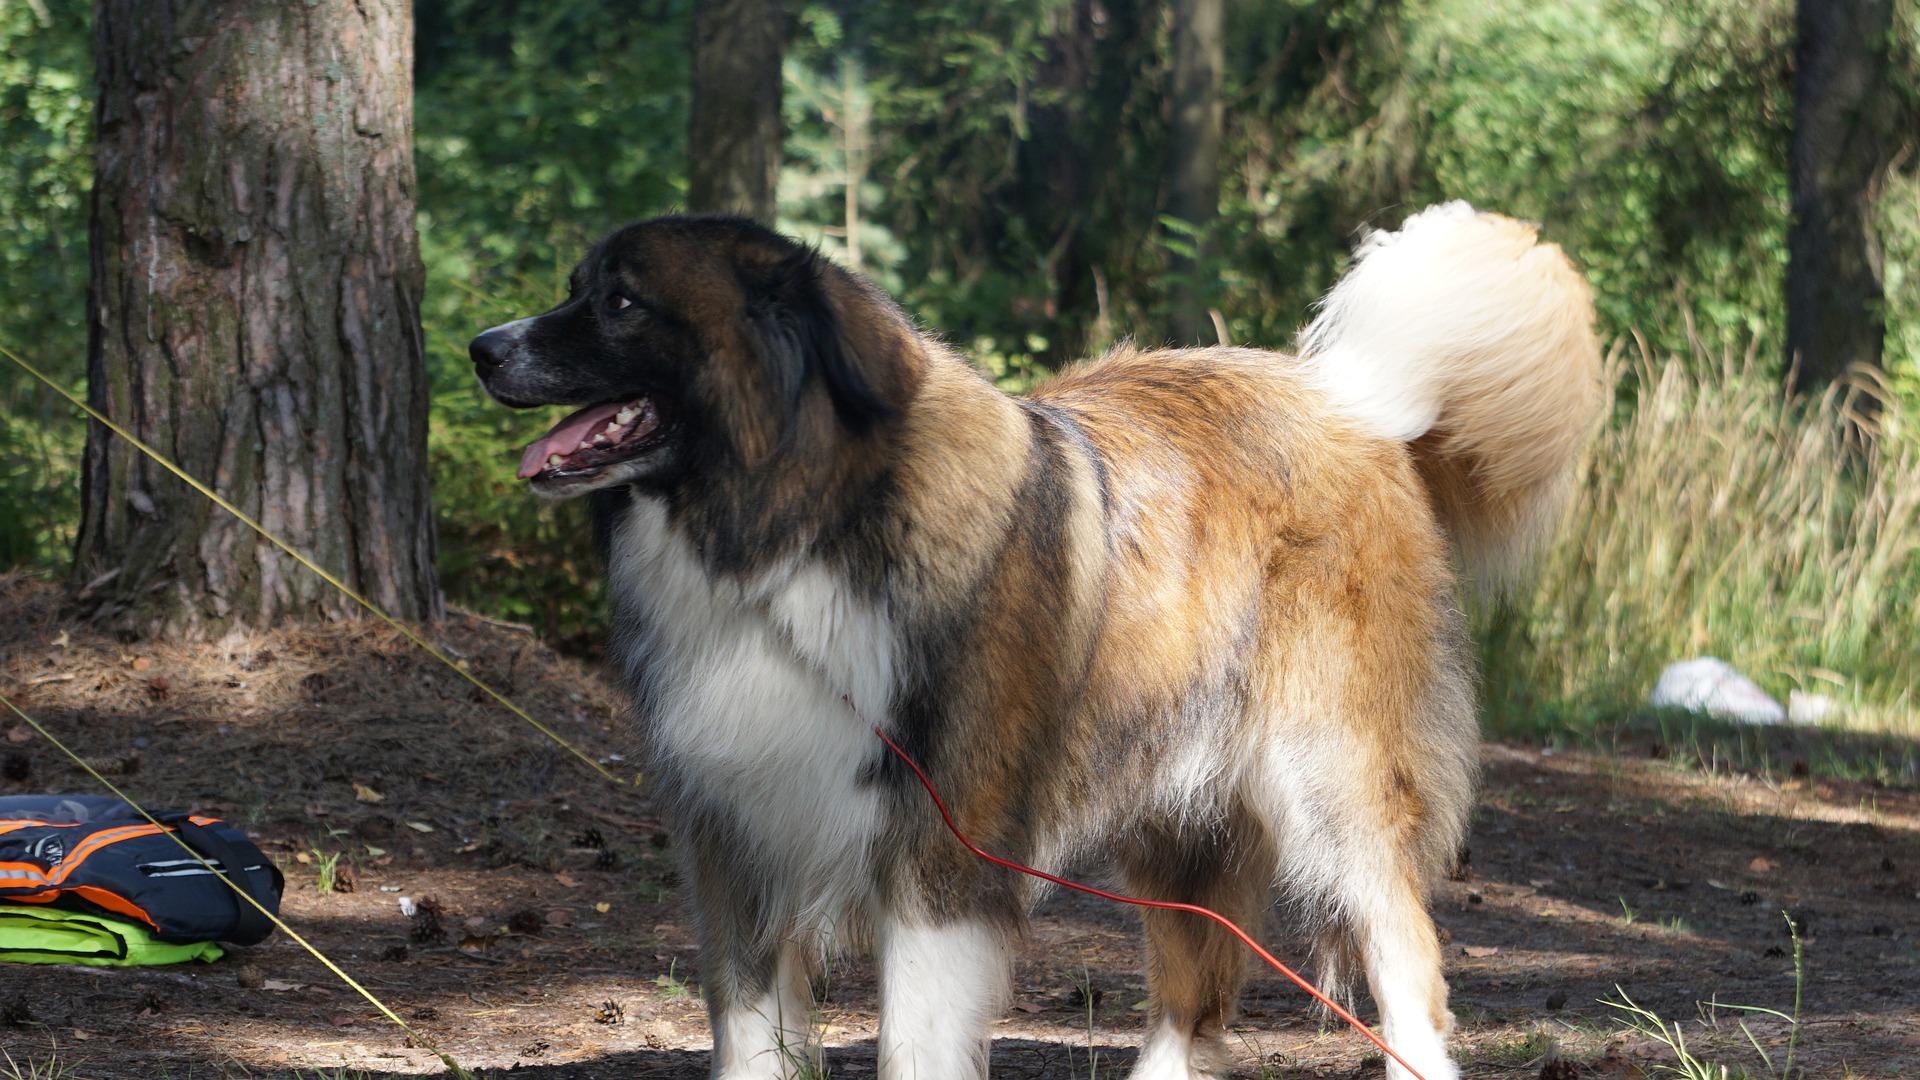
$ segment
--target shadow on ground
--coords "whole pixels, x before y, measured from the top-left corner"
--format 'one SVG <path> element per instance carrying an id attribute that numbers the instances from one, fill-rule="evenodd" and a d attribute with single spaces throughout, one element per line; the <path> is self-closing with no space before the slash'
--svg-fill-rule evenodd
<path id="1" fill-rule="evenodd" d="M 149 804 L 214 811 L 249 828 L 288 873 L 287 918 L 443 1050 L 484 1072 L 556 1080 L 705 1076 L 707 1041 L 691 924 L 678 900 L 671 842 L 642 791 L 614 786 L 544 742 L 387 631 L 353 625 L 202 646 L 126 646 L 64 621 L 53 589 L 1 581 L 0 687 Z M 1692 1046 L 1736 1066 L 1756 1061 L 1730 1014 L 1700 1001 L 1792 1009 L 1797 979 L 1785 911 L 1803 928 L 1801 1063 L 1815 1075 L 1920 1075 L 1920 796 L 1899 777 L 1915 750 L 1906 740 L 1796 734 L 1706 739 L 1655 728 L 1625 731 L 1607 753 L 1549 752 L 1514 744 L 1489 745 L 1466 871 L 1435 893 L 1468 1076 L 1533 1076 L 1548 1041 L 1599 1077 L 1663 1055 L 1599 1000 L 1620 991 L 1687 1027 Z M 437 1070 L 438 1063 L 283 936 L 210 965 L 145 971 L 0 966 L 0 1044 L 23 1063 L 55 1063 L 74 1079 L 407 1076 Z M 1122 1072 L 1146 1029 L 1135 917 L 1085 897 L 1055 897 L 1036 917 L 993 1048 L 994 1075 L 1062 1079 Z M 471 666 L 616 769 L 618 699 L 590 673 L 507 629 L 455 618 L 441 635 Z M 1243 1076 L 1379 1076 L 1379 1058 L 1352 1032 L 1326 1030 L 1295 988 L 1271 973 L 1252 979 L 1230 1042 Z M 870 968 L 846 962 L 830 973 L 821 1014 L 833 1076 L 872 1075 L 875 995 Z M 23 728 L 0 723 L 0 793 L 89 790 L 84 775 Z M 336 855 L 353 870 L 354 892 L 317 892 L 319 863 Z M 1285 961 L 1303 960 L 1282 911 L 1263 930 Z M 1784 1050 L 1785 1024 L 1748 1015 L 1761 1045 Z M 400 897 L 438 904 L 436 925 L 402 915 Z"/>

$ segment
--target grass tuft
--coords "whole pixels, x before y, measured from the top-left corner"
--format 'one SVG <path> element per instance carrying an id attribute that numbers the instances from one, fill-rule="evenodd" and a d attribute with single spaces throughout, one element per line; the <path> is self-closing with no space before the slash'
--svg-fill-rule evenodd
<path id="1" fill-rule="evenodd" d="M 1835 696 L 1848 716 L 1839 722 L 1897 734 L 1920 734 L 1914 699 L 1920 652 L 1911 646 L 1920 623 L 1920 440 L 1889 410 L 1875 434 L 1862 436 L 1854 423 L 1873 395 L 1862 385 L 1841 386 L 1807 403 L 1784 402 L 1777 379 L 1750 353 L 1656 358 L 1641 340 L 1636 349 L 1617 344 L 1608 361 L 1622 401 L 1613 420 L 1596 438 L 1563 530 L 1530 589 L 1475 612 L 1486 682 L 1486 725 L 1495 737 L 1585 731 L 1638 707 L 1667 663 L 1706 654 L 1725 658 L 1781 700 L 1792 690 Z"/>
<path id="2" fill-rule="evenodd" d="M 0 1064 L 0 1080 L 63 1080 L 74 1075 L 75 1066 L 61 1065 L 56 1057 L 50 1057 L 43 1061 L 29 1056 L 24 1061 L 15 1059 L 9 1051 L 0 1050 L 0 1058 L 5 1059 Z"/>
<path id="3" fill-rule="evenodd" d="M 1793 944 L 1794 968 L 1794 999 L 1791 1013 L 1765 1007 L 1708 1002 L 1699 1002 L 1703 1034 L 1720 1035 L 1720 1010 L 1770 1017 L 1788 1025 L 1785 1058 L 1777 1063 L 1744 1017 L 1735 1022 L 1746 1045 L 1752 1049 L 1761 1067 L 1757 1070 L 1734 1066 L 1712 1060 L 1689 1045 L 1683 1025 L 1678 1021 L 1669 1021 L 1633 1001 L 1622 988 L 1615 986 L 1620 1000 L 1603 998 L 1601 1003 L 1618 1011 L 1628 1029 L 1667 1048 L 1675 1057 L 1674 1064 L 1652 1063 L 1649 1071 L 1679 1077 L 1683 1080 L 1804 1080 L 1805 1069 L 1795 1070 L 1794 1056 L 1802 1040 L 1800 1017 L 1805 983 L 1804 943 L 1793 917 L 1783 912 Z"/>
<path id="4" fill-rule="evenodd" d="M 316 891 L 326 895 L 337 891 L 340 881 L 339 868 L 344 852 L 336 852 L 329 855 L 316 847 L 311 850 L 316 867 Z"/>

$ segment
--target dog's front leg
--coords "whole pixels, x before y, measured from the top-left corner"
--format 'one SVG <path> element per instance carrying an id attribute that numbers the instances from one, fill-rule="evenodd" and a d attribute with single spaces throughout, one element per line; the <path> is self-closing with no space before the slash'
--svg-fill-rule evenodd
<path id="1" fill-rule="evenodd" d="M 972 1080 L 986 1075 L 989 1025 L 1005 1008 L 1010 970 L 1009 934 L 986 921 L 948 921 L 889 913 L 881 917 L 878 936 L 881 1004 L 879 1052 L 879 1080 Z"/>
<path id="2" fill-rule="evenodd" d="M 780 942 L 771 955 L 740 964 L 744 957 L 724 958 L 718 963 L 703 959 L 703 983 L 713 1034 L 712 1076 L 718 1080 L 793 1080 L 819 1068 L 819 1044 L 813 1037 L 811 997 L 806 959 L 791 940 Z"/>
<path id="3" fill-rule="evenodd" d="M 701 982 L 713 1034 L 712 1076 L 717 1080 L 796 1080 L 818 1063 L 819 1046 L 813 1035 L 809 953 L 792 936 L 790 921 L 765 910 L 766 882 L 751 879 L 731 860 L 711 856 L 728 849 L 690 831 L 686 846 L 686 865 L 699 918 Z"/>

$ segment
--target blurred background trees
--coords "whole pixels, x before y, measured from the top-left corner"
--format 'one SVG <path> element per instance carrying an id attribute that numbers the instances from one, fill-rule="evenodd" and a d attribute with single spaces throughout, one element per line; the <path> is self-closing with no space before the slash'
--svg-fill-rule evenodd
<path id="1" fill-rule="evenodd" d="M 93 92 L 88 0 L 45 0 L 40 5 L 0 4 L 0 172 L 0 344 L 30 351 L 79 390 L 86 350 L 87 208 L 91 185 Z M 58 565 L 70 550 L 78 515 L 78 460 L 84 432 L 63 400 L 8 366 L 0 375 L 0 565 Z"/>
<path id="2" fill-rule="evenodd" d="M 1226 0 L 1173 0 L 1170 13 L 1171 63 L 1167 107 L 1168 114 L 1166 225 L 1186 235 L 1168 240 L 1176 245 L 1168 271 L 1170 314 L 1167 338 L 1178 344 L 1231 343 L 1219 310 L 1211 305 L 1217 246 L 1213 235 L 1221 195 L 1222 87 Z"/>
<path id="3" fill-rule="evenodd" d="M 778 223 L 874 276 L 1011 390 L 1115 340 L 1214 340 L 1214 311 L 1229 341 L 1282 348 L 1343 266 L 1358 225 L 1389 226 L 1431 201 L 1457 197 L 1541 222 L 1592 277 L 1606 336 L 1628 342 L 1614 435 L 1677 439 L 1686 429 L 1637 412 L 1648 401 L 1737 424 L 1692 448 L 1608 445 L 1613 453 L 1736 469 L 1707 448 L 1785 440 L 1825 414 L 1779 393 L 1799 322 L 1788 315 L 1799 153 L 1838 171 L 1821 191 L 1876 267 L 1881 297 L 1841 323 L 1852 340 L 1878 345 L 1890 397 L 1875 458 L 1817 470 L 1822 434 L 1795 460 L 1795 487 L 1752 488 L 1745 473 L 1696 498 L 1588 510 L 1555 557 L 1562 596 L 1523 597 L 1484 640 L 1530 657 L 1532 677 L 1557 665 L 1608 666 L 1628 684 L 1675 651 L 1751 652 L 1776 684 L 1841 672 L 1897 699 L 1920 660 L 1880 645 L 1920 633 L 1917 527 L 1900 484 L 1920 395 L 1920 128 L 1912 120 L 1920 79 L 1920 5 L 1911 0 L 1259 0 L 1223 4 L 1218 40 L 1202 28 L 1212 0 L 786 1 L 776 36 L 783 145 L 773 210 Z M 627 219 L 700 205 L 689 135 L 699 51 L 693 0 L 416 0 L 419 229 L 428 282 L 421 309 L 433 392 L 431 454 L 444 576 L 451 598 L 584 649 L 594 640 L 597 580 L 577 507 L 536 505 L 512 479 L 513 452 L 549 421 L 486 404 L 470 376 L 463 348 L 475 330 L 551 304 L 572 261 L 604 230 Z M 85 349 L 85 200 L 91 148 L 89 6 L 79 0 L 0 3 L 0 342 L 24 347 L 79 386 Z M 0 559 L 60 565 L 73 540 L 78 425 L 41 393 L 0 371 Z M 1847 123 L 1818 132 L 1804 122 L 1806 20 L 1842 7 L 1874 32 L 1850 38 L 1878 73 L 1824 101 Z M 1724 533 L 1676 519 L 1662 542 L 1615 543 L 1627 517 L 1684 507 L 1780 526 Z M 1739 621 L 1705 599 L 1677 615 L 1671 604 L 1752 564 Z M 1873 558 L 1854 574 L 1829 573 L 1835 535 L 1869 520 Z M 1648 498 L 1623 475 L 1593 478 L 1589 499 Z M 1856 129 L 1874 134 L 1860 157 L 1807 142 Z M 1217 199 L 1205 195 L 1205 133 L 1218 115 Z M 1644 388 L 1672 368 L 1689 380 L 1662 398 Z M 1639 557 L 1633 575 L 1607 568 L 1601 550 Z M 1822 609 L 1807 598 L 1821 581 L 1845 595 Z M 1217 113 L 1204 66 L 1217 50 Z M 1578 605 L 1563 596 L 1573 580 L 1592 584 Z"/>

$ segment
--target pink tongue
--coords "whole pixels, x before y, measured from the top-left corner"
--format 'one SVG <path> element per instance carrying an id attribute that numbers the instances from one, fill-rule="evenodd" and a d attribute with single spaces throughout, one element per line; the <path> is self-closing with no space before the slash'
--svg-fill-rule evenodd
<path id="1" fill-rule="evenodd" d="M 604 428 L 628 403 L 621 402 L 594 406 L 580 410 L 563 419 L 545 436 L 525 449 L 516 475 L 521 479 L 532 479 L 543 470 L 549 457 L 557 454 L 564 457 L 576 450 L 581 442 L 590 439 L 593 433 Z"/>

